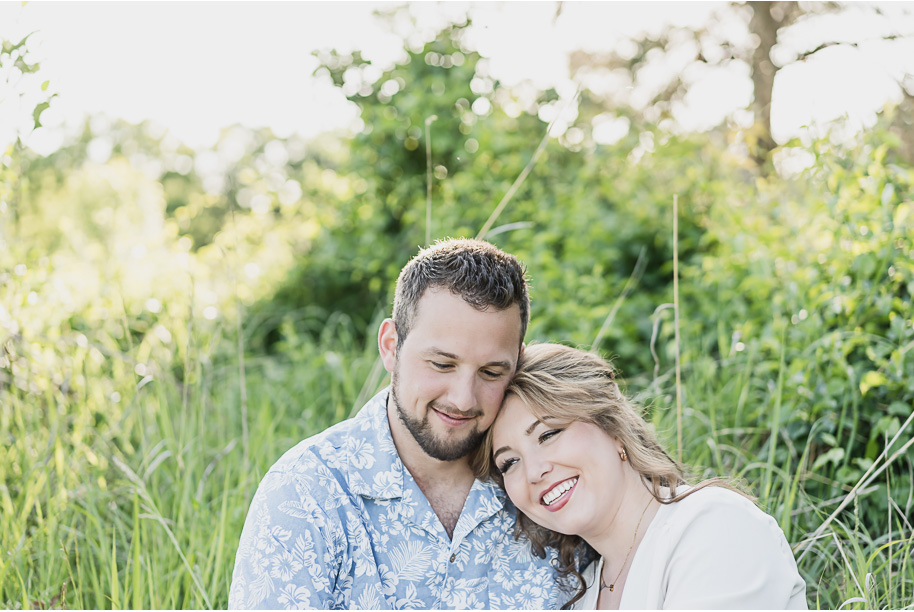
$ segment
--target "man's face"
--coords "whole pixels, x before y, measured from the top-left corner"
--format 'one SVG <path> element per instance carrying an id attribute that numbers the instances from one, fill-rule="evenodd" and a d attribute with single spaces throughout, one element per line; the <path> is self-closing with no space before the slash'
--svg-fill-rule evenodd
<path id="1" fill-rule="evenodd" d="M 392 374 L 391 402 L 397 418 L 391 414 L 390 424 L 396 440 L 406 434 L 429 456 L 442 461 L 453 461 L 464 457 L 477 446 L 497 415 L 507 385 L 515 370 L 521 339 L 520 309 L 516 304 L 504 310 L 478 311 L 444 288 L 427 290 L 420 300 L 412 329 L 396 354 L 384 351 L 384 329 L 381 336 L 385 366 Z"/>

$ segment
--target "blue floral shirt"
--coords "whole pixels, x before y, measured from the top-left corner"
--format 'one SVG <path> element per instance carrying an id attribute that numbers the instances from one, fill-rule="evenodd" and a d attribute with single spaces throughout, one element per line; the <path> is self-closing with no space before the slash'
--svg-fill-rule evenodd
<path id="1" fill-rule="evenodd" d="M 534 557 L 527 539 L 514 540 L 515 508 L 496 484 L 474 481 L 451 539 L 396 452 L 387 420 L 387 388 L 369 401 L 355 418 L 340 423 L 292 448 L 272 467 L 259 486 L 246 519 L 236 557 L 229 599 L 229 608 L 318 609 L 536 609 L 557 608 L 570 597 L 558 588 L 551 564 L 552 550 L 545 560 Z"/>

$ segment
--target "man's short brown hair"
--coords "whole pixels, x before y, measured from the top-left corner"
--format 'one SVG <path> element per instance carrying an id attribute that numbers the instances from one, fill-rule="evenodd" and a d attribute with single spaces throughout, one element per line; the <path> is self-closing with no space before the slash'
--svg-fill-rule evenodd
<path id="1" fill-rule="evenodd" d="M 521 337 L 522 341 L 529 323 L 530 311 L 527 281 L 523 264 L 513 256 L 484 241 L 472 239 L 446 239 L 422 250 L 403 267 L 397 281 L 393 310 L 393 318 L 398 336 L 397 349 L 402 346 L 415 320 L 419 301 L 428 288 L 445 288 L 462 299 L 468 304 L 481 311 L 490 308 L 503 310 L 516 303 L 520 308 Z"/>

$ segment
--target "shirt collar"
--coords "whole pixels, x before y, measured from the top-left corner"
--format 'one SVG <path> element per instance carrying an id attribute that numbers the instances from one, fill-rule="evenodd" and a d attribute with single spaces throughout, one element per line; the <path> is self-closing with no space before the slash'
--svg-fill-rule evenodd
<path id="1" fill-rule="evenodd" d="M 394 499 L 402 497 L 405 468 L 397 453 L 391 434 L 387 417 L 387 403 L 390 387 L 386 387 L 369 400 L 352 421 L 353 430 L 345 449 L 350 453 L 349 470 L 349 487 L 352 492 L 362 496 L 378 499 Z M 356 452 L 361 453 L 359 457 L 355 457 Z"/>
<path id="2" fill-rule="evenodd" d="M 387 413 L 387 402 L 390 390 L 389 385 L 371 398 L 353 419 L 353 425 L 356 431 L 360 431 L 362 440 L 372 446 L 373 461 L 349 461 L 349 483 L 351 491 L 362 496 L 382 500 L 402 498 L 404 494 L 404 478 L 414 481 L 402 462 L 396 450 L 390 429 Z M 469 503 L 474 498 L 490 511 L 504 506 L 506 494 L 495 482 L 477 480 L 474 483 L 467 501 Z"/>

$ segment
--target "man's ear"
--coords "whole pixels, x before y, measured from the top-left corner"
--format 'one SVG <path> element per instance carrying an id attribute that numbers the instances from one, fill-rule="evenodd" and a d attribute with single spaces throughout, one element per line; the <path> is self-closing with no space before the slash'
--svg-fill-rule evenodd
<path id="1" fill-rule="evenodd" d="M 382 322 L 379 330 L 378 339 L 379 352 L 385 368 L 389 373 L 393 373 L 396 361 L 396 352 L 398 337 L 395 324 L 392 319 L 388 318 Z"/>

